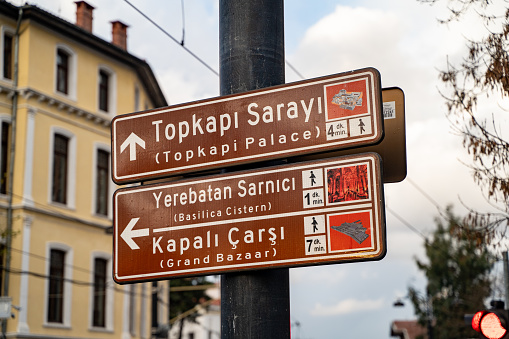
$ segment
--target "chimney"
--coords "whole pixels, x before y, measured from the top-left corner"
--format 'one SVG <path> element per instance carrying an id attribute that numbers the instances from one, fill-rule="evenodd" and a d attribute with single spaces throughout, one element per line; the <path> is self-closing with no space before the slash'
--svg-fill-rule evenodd
<path id="1" fill-rule="evenodd" d="M 127 30 L 128 26 L 123 23 L 119 21 L 113 21 L 112 24 L 112 43 L 120 48 L 124 50 L 127 50 Z"/>
<path id="2" fill-rule="evenodd" d="M 76 1 L 75 4 L 77 5 L 76 16 L 76 25 L 89 32 L 92 33 L 92 27 L 93 17 L 92 12 L 94 8 L 94 7 L 84 1 Z"/>

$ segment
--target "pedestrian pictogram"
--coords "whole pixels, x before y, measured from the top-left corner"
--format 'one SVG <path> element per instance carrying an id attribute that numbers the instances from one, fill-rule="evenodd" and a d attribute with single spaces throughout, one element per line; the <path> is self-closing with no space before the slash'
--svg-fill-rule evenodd
<path id="1" fill-rule="evenodd" d="M 359 125 L 358 125 L 360 130 L 360 134 L 363 134 L 365 131 L 364 126 L 365 128 L 365 125 L 363 121 L 361 120 L 363 119 L 359 119 Z"/>
<path id="2" fill-rule="evenodd" d="M 312 217 L 313 221 L 312 223 L 313 227 L 313 232 L 319 231 L 318 230 L 318 226 L 317 228 L 318 223 L 315 218 L 316 217 Z"/>
<path id="3" fill-rule="evenodd" d="M 304 229 L 304 234 L 307 235 L 324 234 L 326 231 L 326 226 L 325 217 L 323 214 L 313 215 L 303 217 Z"/>
<path id="4" fill-rule="evenodd" d="M 317 185 L 316 184 L 316 180 L 315 182 L 316 177 L 313 172 L 314 171 L 310 171 L 311 175 L 310 177 L 311 181 L 311 186 Z"/>
<path id="5" fill-rule="evenodd" d="M 371 125 L 370 127 L 371 122 L 370 117 L 361 117 L 363 118 L 359 118 L 351 119 L 348 121 L 350 134 L 352 136 L 359 137 L 363 136 L 368 135 L 371 133 Z"/>
<path id="6" fill-rule="evenodd" d="M 310 170 L 306 170 L 302 172 L 302 187 L 305 188 L 313 188 L 322 187 L 324 184 L 323 179 L 323 175 L 319 169 L 312 169 Z"/>

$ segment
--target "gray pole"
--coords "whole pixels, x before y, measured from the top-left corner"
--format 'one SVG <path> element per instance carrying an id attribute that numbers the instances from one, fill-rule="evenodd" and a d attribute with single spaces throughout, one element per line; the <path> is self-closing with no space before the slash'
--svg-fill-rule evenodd
<path id="1" fill-rule="evenodd" d="M 509 267 L 508 252 L 506 251 L 504 252 L 503 253 L 503 259 L 504 271 L 503 269 L 504 275 L 505 297 L 505 307 L 504 307 L 506 310 L 509 309 Z"/>
<path id="2" fill-rule="evenodd" d="M 220 86 L 221 96 L 277 85 L 284 83 L 284 47 L 283 0 L 220 0 L 220 23 L 219 27 L 220 41 Z M 278 338 L 290 338 L 289 293 L 289 269 L 274 269 L 242 273 L 229 273 L 221 276 L 221 335 L 223 339 Z"/>

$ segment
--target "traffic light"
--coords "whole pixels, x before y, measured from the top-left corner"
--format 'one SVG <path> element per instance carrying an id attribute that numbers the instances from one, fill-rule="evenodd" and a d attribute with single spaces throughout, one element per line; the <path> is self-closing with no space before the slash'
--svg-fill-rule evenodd
<path id="1" fill-rule="evenodd" d="M 486 310 L 480 311 L 475 314 L 472 319 L 472 328 L 476 331 L 480 333 L 480 338 L 487 339 L 509 339 L 509 334 L 508 329 L 509 323 L 508 318 L 509 320 L 508 311 L 506 310 L 497 309 L 495 310 Z"/>

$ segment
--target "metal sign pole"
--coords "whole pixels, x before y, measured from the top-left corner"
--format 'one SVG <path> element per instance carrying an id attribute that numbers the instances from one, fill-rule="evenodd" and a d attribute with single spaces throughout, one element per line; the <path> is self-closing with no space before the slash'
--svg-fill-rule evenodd
<path id="1" fill-rule="evenodd" d="M 220 0 L 220 24 L 219 28 L 220 40 L 220 86 L 221 96 L 277 85 L 284 83 L 284 45 L 283 0 L 254 0 L 250 1 L 234 0 Z M 223 339 L 238 338 L 290 338 L 290 324 L 289 269 L 273 269 L 243 273 L 229 273 L 221 276 L 221 334 Z"/>

